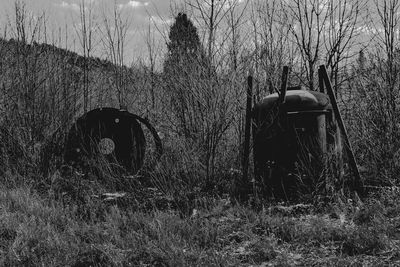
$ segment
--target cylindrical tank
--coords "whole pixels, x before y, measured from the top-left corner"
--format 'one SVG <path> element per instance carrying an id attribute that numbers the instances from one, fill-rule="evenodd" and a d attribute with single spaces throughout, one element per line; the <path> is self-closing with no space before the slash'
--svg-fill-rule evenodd
<path id="1" fill-rule="evenodd" d="M 256 178 L 267 197 L 289 200 L 298 198 L 299 194 L 308 193 L 312 189 L 319 178 L 325 165 L 325 154 L 335 142 L 329 129 L 332 125 L 332 110 L 328 95 L 319 92 L 300 90 L 287 91 L 284 103 L 279 103 L 279 97 L 277 93 L 269 95 L 256 104 L 253 110 L 253 137 L 255 172 Z"/>

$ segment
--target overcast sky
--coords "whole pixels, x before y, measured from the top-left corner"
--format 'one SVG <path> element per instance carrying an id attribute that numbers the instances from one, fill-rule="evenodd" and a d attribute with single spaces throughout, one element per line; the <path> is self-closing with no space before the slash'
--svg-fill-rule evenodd
<path id="1" fill-rule="evenodd" d="M 137 58 L 146 58 L 146 39 L 145 37 L 149 30 L 149 23 L 151 20 L 151 31 L 158 47 L 163 48 L 165 41 L 161 32 L 166 33 L 173 18 L 172 11 L 176 7 L 178 0 L 116 0 L 117 5 L 130 20 L 130 26 L 127 37 L 126 56 L 126 63 L 130 63 Z M 62 46 L 65 46 L 65 31 L 68 31 L 68 48 L 79 52 L 80 46 L 75 33 L 74 24 L 79 24 L 79 5 L 82 0 L 23 0 L 26 4 L 26 8 L 31 15 L 36 17 L 45 12 L 47 19 L 47 33 L 48 39 L 57 38 L 62 34 Z M 5 25 L 13 25 L 15 14 L 14 8 L 15 0 L 0 0 L 0 18 L 1 24 L 0 26 L 3 37 Z M 115 0 L 84 0 L 88 3 L 91 2 L 96 14 L 101 14 L 104 12 L 111 12 Z M 97 44 L 96 49 L 96 54 L 101 57 L 103 53 L 101 44 Z M 7 26 L 8 38 L 12 37 L 12 26 Z"/>

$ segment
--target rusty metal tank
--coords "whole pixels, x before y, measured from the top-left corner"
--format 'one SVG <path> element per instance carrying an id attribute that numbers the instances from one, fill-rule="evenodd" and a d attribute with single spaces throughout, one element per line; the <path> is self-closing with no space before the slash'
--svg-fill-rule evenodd
<path id="1" fill-rule="evenodd" d="M 146 143 L 145 137 L 137 116 L 126 111 L 112 108 L 98 108 L 87 113 L 78 119 L 69 132 L 66 143 L 64 156 L 65 162 L 73 166 L 78 166 L 83 169 L 94 160 L 101 158 L 115 166 L 120 166 L 130 173 L 135 173 L 142 167 L 145 153 Z"/>
<path id="2" fill-rule="evenodd" d="M 325 154 L 335 142 L 331 129 L 333 128 L 332 119 L 332 109 L 328 95 L 319 92 L 302 90 L 289 90 L 286 94 L 284 103 L 280 103 L 279 95 L 275 93 L 267 96 L 253 107 L 253 144 L 256 181 L 260 184 L 265 196 L 286 200 L 297 199 L 300 194 L 308 194 L 315 185 L 325 165 Z"/>

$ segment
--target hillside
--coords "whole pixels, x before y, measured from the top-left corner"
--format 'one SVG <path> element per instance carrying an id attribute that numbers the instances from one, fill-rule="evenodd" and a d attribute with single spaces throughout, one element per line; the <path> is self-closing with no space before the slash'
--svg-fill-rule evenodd
<path id="1" fill-rule="evenodd" d="M 7 113 L 7 104 L 11 103 L 18 104 L 19 109 L 35 106 L 34 116 L 40 116 L 39 112 L 44 109 L 57 121 L 63 110 L 75 117 L 82 114 L 84 84 L 88 82 L 89 97 L 88 110 L 98 107 L 105 106 L 115 107 L 119 106 L 117 98 L 116 75 L 123 73 L 124 77 L 124 86 L 128 89 L 125 98 L 130 99 L 138 96 L 143 89 L 137 87 L 143 83 L 144 74 L 140 70 L 127 67 L 117 67 L 108 61 L 93 57 L 87 59 L 73 52 L 47 44 L 24 44 L 17 41 L 0 39 L 0 52 L 1 56 L 0 65 L 1 81 L 4 98 L 1 100 L 5 102 L 2 112 Z M 88 70 L 88 80 L 84 81 L 84 73 L 86 65 Z M 128 102 L 132 106 L 134 103 Z M 31 109 L 26 111 L 30 113 Z"/>
<path id="2" fill-rule="evenodd" d="M 126 106 L 133 112 L 144 115 L 146 102 L 144 87 L 146 87 L 146 73 L 141 70 L 125 67 L 118 67 L 107 61 L 96 58 L 87 59 L 73 52 L 46 44 L 26 44 L 13 40 L 6 40 L 0 39 L 0 81 L 2 94 L 0 100 L 1 106 L 0 110 L 2 127 L 6 127 L 21 143 L 27 146 L 28 150 L 40 144 L 52 136 L 56 131 L 67 131 L 75 119 L 83 115 L 84 101 L 83 93 L 86 87 L 88 91 L 88 111 L 100 107 L 119 107 L 117 86 L 116 79 L 123 75 L 124 79 L 122 85 L 125 89 L 124 96 Z M 87 67 L 87 78 L 85 78 L 85 71 Z M 30 151 L 31 156 L 36 151 Z"/>

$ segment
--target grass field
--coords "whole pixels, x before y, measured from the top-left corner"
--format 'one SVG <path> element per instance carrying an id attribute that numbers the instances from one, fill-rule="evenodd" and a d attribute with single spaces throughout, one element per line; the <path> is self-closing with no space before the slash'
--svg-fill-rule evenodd
<path id="1" fill-rule="evenodd" d="M 40 194 L 28 186 L 21 186 L 17 188 L 0 188 L 0 266 L 7 266 L 279 266 L 381 266 L 400 264 L 400 200 L 398 187 L 375 192 L 373 197 L 363 199 L 347 199 L 338 195 L 330 204 L 310 205 L 303 204 L 289 205 L 282 203 L 267 204 L 254 206 L 250 203 L 235 203 L 228 198 L 216 197 L 205 197 L 202 201 L 196 200 L 189 213 L 171 205 L 159 206 L 156 202 L 174 203 L 174 199 L 170 199 L 159 192 L 145 197 L 132 195 L 119 201 L 112 199 L 101 199 L 92 192 L 84 190 L 79 192 L 80 196 L 68 194 L 54 196 L 52 189 Z"/>

